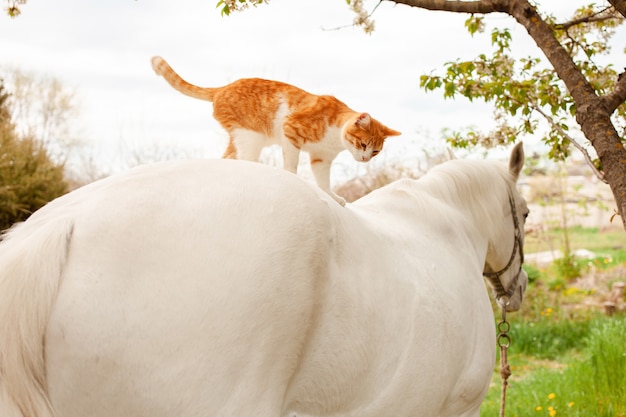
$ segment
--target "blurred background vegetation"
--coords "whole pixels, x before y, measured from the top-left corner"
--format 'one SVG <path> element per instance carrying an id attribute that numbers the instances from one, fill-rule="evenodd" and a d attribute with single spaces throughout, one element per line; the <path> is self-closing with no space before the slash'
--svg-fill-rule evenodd
<path id="1" fill-rule="evenodd" d="M 18 134 L 12 118 L 14 110 L 11 105 L 10 93 L 6 91 L 4 84 L 0 79 L 0 230 L 6 229 L 14 223 L 25 219 L 33 212 L 51 200 L 67 192 L 68 185 L 64 178 L 64 167 L 63 163 L 55 161 L 49 156 L 46 146 L 36 136 Z"/>

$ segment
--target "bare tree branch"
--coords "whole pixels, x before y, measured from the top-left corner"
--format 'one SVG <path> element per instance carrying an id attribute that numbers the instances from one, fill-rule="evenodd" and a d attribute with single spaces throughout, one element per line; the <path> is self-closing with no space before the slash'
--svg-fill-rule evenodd
<path id="1" fill-rule="evenodd" d="M 533 101 L 528 101 L 528 105 L 534 110 L 538 112 L 545 120 L 579 151 L 584 157 L 587 163 L 599 180 L 607 184 L 609 183 L 602 172 L 598 170 L 586 149 L 567 133 L 559 124 L 555 122 L 553 118 L 545 112 Z M 520 104 L 521 106 L 525 103 L 509 95 L 504 95 L 507 99 Z M 621 77 L 626 80 L 626 76 Z"/>
<path id="2" fill-rule="evenodd" d="M 605 178 L 604 174 L 597 169 L 590 156 L 586 149 L 577 142 L 577 141 L 567 134 L 568 133 L 552 119 L 549 115 L 542 111 L 540 107 L 536 105 L 531 103 L 531 107 L 544 117 L 552 127 L 556 130 L 575 147 L 582 153 L 587 163 L 599 180 L 607 184 L 609 183 Z"/>
<path id="3" fill-rule="evenodd" d="M 626 101 L 626 71 L 620 74 L 614 89 L 610 94 L 600 97 L 603 103 L 609 113 L 613 113 L 618 107 Z"/>
<path id="4" fill-rule="evenodd" d="M 591 15 L 582 17 L 563 23 L 554 25 L 556 29 L 562 29 L 567 31 L 570 27 L 585 23 L 602 22 L 609 20 L 616 19 L 621 19 L 621 17 L 616 15 L 612 12 L 610 6 L 597 12 Z"/>
<path id="5" fill-rule="evenodd" d="M 331 31 L 344 29 L 350 27 L 362 27 L 365 32 L 369 34 L 373 32 L 374 28 L 374 22 L 371 18 L 383 0 L 379 0 L 376 5 L 370 13 L 367 13 L 364 8 L 362 1 L 358 1 L 352 0 L 350 3 L 350 7 L 356 16 L 352 24 L 331 28 L 330 29 L 322 28 L 322 30 L 327 31 Z"/>
<path id="6" fill-rule="evenodd" d="M 626 18 L 626 0 L 609 0 L 609 2 L 615 9 L 618 12 L 625 18 Z"/>
<path id="7" fill-rule="evenodd" d="M 506 12 L 506 7 L 503 6 L 501 1 L 495 0 L 482 0 L 468 1 L 446 0 L 385 0 L 396 3 L 431 10 L 446 11 L 451 12 L 485 14 L 495 12 Z"/>

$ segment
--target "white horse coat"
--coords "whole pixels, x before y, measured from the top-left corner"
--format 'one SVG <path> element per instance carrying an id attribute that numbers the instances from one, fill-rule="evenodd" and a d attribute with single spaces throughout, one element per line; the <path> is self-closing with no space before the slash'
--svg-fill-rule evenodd
<path id="1" fill-rule="evenodd" d="M 400 180 L 343 208 L 319 190 L 286 171 L 244 161 L 216 160 L 159 163 L 102 180 L 55 200 L 9 232 L 0 247 L 0 417 L 234 417 L 329 416 L 354 417 L 477 416 L 492 374 L 496 352 L 493 315 L 482 276 L 484 271 L 501 269 L 511 258 L 514 266 L 501 277 L 505 288 L 518 275 L 508 309 L 518 309 L 527 279 L 515 250 L 510 194 L 521 224 L 527 207 L 514 186 L 524 155 L 519 146 L 514 149 L 509 169 L 498 162 L 454 160 L 441 165 L 419 180 Z"/>

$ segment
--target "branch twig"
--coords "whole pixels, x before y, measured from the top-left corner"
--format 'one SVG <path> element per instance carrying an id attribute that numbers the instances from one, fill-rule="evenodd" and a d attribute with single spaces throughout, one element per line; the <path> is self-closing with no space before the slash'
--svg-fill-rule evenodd
<path id="1" fill-rule="evenodd" d="M 555 129 L 575 147 L 582 153 L 585 159 L 592 170 L 599 180 L 607 184 L 609 183 L 605 178 L 604 174 L 597 169 L 592 160 L 587 150 L 583 147 L 575 140 L 570 136 L 547 114 L 541 110 L 538 106 L 531 102 L 531 107 L 544 117 L 553 128 Z"/>
<path id="2" fill-rule="evenodd" d="M 362 26 L 367 34 L 373 31 L 373 23 L 370 19 L 381 4 L 383 0 L 379 0 L 370 13 L 364 16 L 357 17 L 353 23 L 349 25 L 345 25 L 332 28 L 329 29 L 322 27 L 322 31 L 334 31 L 357 26 Z M 353 8 L 353 10 L 358 16 L 362 10 L 360 6 L 356 8 Z"/>
<path id="3" fill-rule="evenodd" d="M 609 113 L 614 112 L 622 103 L 626 102 L 626 70 L 620 74 L 612 92 L 600 98 L 603 104 Z"/>
<path id="4" fill-rule="evenodd" d="M 609 0 L 609 3 L 614 7 L 617 12 L 621 14 L 625 19 L 626 17 L 626 0 Z"/>
<path id="5" fill-rule="evenodd" d="M 561 29 L 567 31 L 570 27 L 584 23 L 602 22 L 608 20 L 615 19 L 619 18 L 609 13 L 605 13 L 612 9 L 608 7 L 603 9 L 588 16 L 584 16 L 567 22 L 554 25 L 555 29 Z"/>

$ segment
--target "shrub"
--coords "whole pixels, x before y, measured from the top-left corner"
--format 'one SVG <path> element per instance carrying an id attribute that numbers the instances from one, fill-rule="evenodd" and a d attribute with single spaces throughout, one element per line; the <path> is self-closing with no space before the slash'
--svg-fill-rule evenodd
<path id="1" fill-rule="evenodd" d="M 584 262 L 582 262 L 572 255 L 568 255 L 558 259 L 554 259 L 553 265 L 556 276 L 562 279 L 566 282 L 570 280 L 581 276 L 583 271 Z"/>
<path id="2" fill-rule="evenodd" d="M 527 274 L 529 283 L 534 283 L 537 279 L 541 278 L 541 274 L 540 270 L 533 265 L 531 264 L 523 264 L 523 268 Z"/>
<path id="3" fill-rule="evenodd" d="M 24 220 L 37 209 L 53 199 L 67 192 L 67 185 L 63 178 L 63 166 L 55 164 L 51 161 L 45 149 L 32 139 L 19 139 L 11 128 L 0 129 L 0 230 L 4 230 L 16 222 Z"/>
<path id="4" fill-rule="evenodd" d="M 67 185 L 63 178 L 63 165 L 54 163 L 41 143 L 31 138 L 20 138 L 16 132 L 15 127 L 11 120 L 11 109 L 9 103 L 10 94 L 6 91 L 0 78 L 0 232 L 16 222 L 25 220 L 29 215 L 49 201 L 67 192 Z"/>

